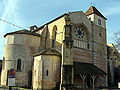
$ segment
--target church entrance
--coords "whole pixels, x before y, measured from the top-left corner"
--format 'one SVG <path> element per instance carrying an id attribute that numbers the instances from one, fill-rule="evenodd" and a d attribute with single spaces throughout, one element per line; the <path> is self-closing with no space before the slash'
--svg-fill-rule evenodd
<path id="1" fill-rule="evenodd" d="M 75 74 L 74 77 L 74 83 L 77 88 L 82 88 L 82 79 L 79 74 Z"/>
<path id="2" fill-rule="evenodd" d="M 98 75 L 103 75 L 101 76 L 106 75 L 106 72 L 103 71 L 99 68 L 93 64 L 89 63 L 75 62 L 74 63 L 74 82 L 77 88 L 95 88 L 95 81 Z M 105 81 L 104 83 L 106 83 Z"/>
<path id="3" fill-rule="evenodd" d="M 82 75 L 76 74 L 74 76 L 74 83 L 77 88 L 92 88 L 92 79 L 90 75 L 87 75 L 85 79 L 84 80 L 84 87 L 83 84 L 83 78 L 80 76 Z"/>
<path id="4" fill-rule="evenodd" d="M 91 86 L 91 78 L 89 74 L 86 78 L 87 87 L 90 88 Z"/>

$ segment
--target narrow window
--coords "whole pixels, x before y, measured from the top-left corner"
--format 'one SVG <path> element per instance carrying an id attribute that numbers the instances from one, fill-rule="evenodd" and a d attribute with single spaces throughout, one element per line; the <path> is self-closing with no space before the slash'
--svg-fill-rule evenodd
<path id="1" fill-rule="evenodd" d="M 3 57 L 2 65 L 2 69 L 5 69 L 5 57 Z"/>
<path id="2" fill-rule="evenodd" d="M 99 36 L 102 37 L 102 33 L 100 31 Z"/>
<path id="3" fill-rule="evenodd" d="M 21 59 L 18 59 L 17 64 L 17 71 L 21 71 Z"/>
<path id="4" fill-rule="evenodd" d="M 52 36 L 52 47 L 55 47 L 56 43 L 56 39 L 57 31 L 57 26 L 55 26 L 53 27 Z"/>
<path id="5" fill-rule="evenodd" d="M 89 49 L 89 44 L 87 44 L 87 49 Z"/>
<path id="6" fill-rule="evenodd" d="M 48 76 L 48 70 L 46 70 L 46 76 Z"/>
<path id="7" fill-rule="evenodd" d="M 55 47 L 55 43 L 56 43 L 54 39 L 52 41 L 52 47 Z"/>
<path id="8" fill-rule="evenodd" d="M 101 19 L 98 19 L 98 25 L 101 25 Z"/>

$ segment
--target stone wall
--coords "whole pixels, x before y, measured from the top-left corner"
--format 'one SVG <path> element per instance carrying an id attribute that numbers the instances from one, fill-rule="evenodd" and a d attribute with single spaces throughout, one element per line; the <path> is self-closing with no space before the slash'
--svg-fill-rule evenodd
<path id="1" fill-rule="evenodd" d="M 84 49 L 74 48 L 73 55 L 74 53 L 73 57 L 73 61 L 78 62 L 90 63 L 94 62 L 93 61 L 92 51 L 86 50 Z"/>
<path id="2" fill-rule="evenodd" d="M 44 48 L 40 48 L 41 51 L 45 49 L 52 48 L 52 42 L 53 32 L 55 28 L 53 27 L 56 27 L 57 28 L 56 39 L 55 47 L 53 47 L 59 51 L 63 50 L 62 49 L 62 43 L 64 38 L 63 34 L 64 36 L 63 32 L 64 34 L 64 29 L 65 21 L 64 17 L 62 17 L 58 19 L 53 22 L 52 22 L 47 25 L 46 24 L 42 30 L 35 32 L 41 34 L 42 38 L 41 36 L 41 46 Z"/>
<path id="3" fill-rule="evenodd" d="M 29 35 L 23 34 L 13 34 L 11 35 L 7 35 L 5 38 L 4 54 L 4 58 L 5 62 L 3 66 L 4 66 L 2 70 L 1 83 L 1 85 L 7 85 L 7 71 L 12 68 L 14 68 L 16 70 L 16 74 L 15 81 L 16 85 L 23 86 L 29 86 L 30 82 L 30 80 L 28 79 L 30 79 L 29 75 L 32 69 L 32 64 L 33 60 L 32 55 L 34 53 L 39 52 L 40 38 L 41 37 Z M 17 71 L 17 60 L 20 59 L 21 61 L 21 70 L 19 71 Z"/>
<path id="4" fill-rule="evenodd" d="M 59 56 L 51 55 L 42 55 L 34 57 L 34 61 L 33 74 L 33 88 L 35 89 L 39 88 L 37 89 L 49 89 L 56 88 L 56 83 L 57 85 L 60 81 L 59 82 L 60 78 L 60 64 L 61 66 L 60 62 L 60 58 Z"/>

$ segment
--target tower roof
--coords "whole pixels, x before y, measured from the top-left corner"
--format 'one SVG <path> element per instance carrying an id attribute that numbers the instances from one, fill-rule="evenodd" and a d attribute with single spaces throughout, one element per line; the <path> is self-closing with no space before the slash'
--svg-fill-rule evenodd
<path id="1" fill-rule="evenodd" d="M 91 6 L 85 13 L 87 16 L 93 14 L 98 14 L 96 15 L 100 16 L 106 20 L 107 20 L 97 9 L 93 6 Z"/>

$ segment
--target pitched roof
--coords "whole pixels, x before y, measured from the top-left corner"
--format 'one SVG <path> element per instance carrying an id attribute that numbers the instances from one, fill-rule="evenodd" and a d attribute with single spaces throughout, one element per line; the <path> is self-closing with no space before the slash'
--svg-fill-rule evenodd
<path id="1" fill-rule="evenodd" d="M 61 53 L 55 49 L 54 48 L 50 48 L 46 50 L 44 50 L 35 54 L 33 54 L 34 58 L 35 56 L 44 55 L 50 55 L 61 56 Z"/>
<path id="2" fill-rule="evenodd" d="M 79 74 L 92 75 L 106 75 L 106 72 L 105 72 L 96 66 L 90 63 L 74 62 L 73 64 L 74 66 L 74 70 L 75 74 Z"/>
<path id="3" fill-rule="evenodd" d="M 56 18 L 50 21 L 43 25 L 39 27 L 35 30 L 33 32 L 39 31 L 40 30 L 44 28 L 44 26 L 49 24 L 57 20 L 66 15 L 67 15 L 69 14 L 65 13 Z"/>
<path id="4" fill-rule="evenodd" d="M 11 32 L 4 35 L 5 38 L 7 35 L 16 34 L 27 34 L 37 36 L 41 37 L 40 36 L 40 34 L 26 30 L 18 30 L 20 31 Z"/>
<path id="5" fill-rule="evenodd" d="M 91 6 L 85 13 L 87 16 L 93 14 L 98 14 L 96 15 L 100 16 L 106 20 L 107 20 L 97 9 L 93 6 Z"/>

